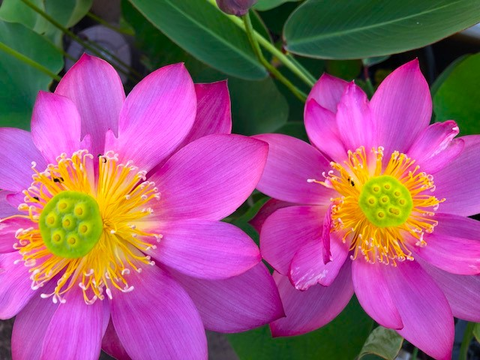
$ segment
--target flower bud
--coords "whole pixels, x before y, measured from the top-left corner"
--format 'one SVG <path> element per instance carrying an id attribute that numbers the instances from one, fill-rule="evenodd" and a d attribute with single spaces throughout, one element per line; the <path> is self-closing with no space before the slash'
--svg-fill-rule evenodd
<path id="1" fill-rule="evenodd" d="M 216 0 L 219 8 L 224 12 L 231 15 L 241 16 L 246 14 L 248 12 L 249 8 L 253 6 L 258 0 Z"/>

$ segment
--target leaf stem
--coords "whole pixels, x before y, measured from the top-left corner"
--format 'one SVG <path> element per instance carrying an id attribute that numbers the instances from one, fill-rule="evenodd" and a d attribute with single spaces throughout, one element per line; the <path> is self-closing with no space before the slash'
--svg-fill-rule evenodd
<path id="1" fill-rule="evenodd" d="M 413 352 L 412 350 L 412 355 L 411 360 L 417 360 L 417 358 L 419 350 L 417 347 L 414 347 Z"/>
<path id="2" fill-rule="evenodd" d="M 106 57 L 110 58 L 120 65 L 126 69 L 116 68 L 121 72 L 130 77 L 129 71 L 140 79 L 141 75 L 134 69 L 129 66 L 116 56 L 105 49 L 100 47 L 96 44 L 92 42 L 90 44 L 84 41 L 79 37 L 59 23 L 49 15 L 28 0 L 20 0 L 60 30 L 65 34 L 81 45 L 81 46 L 90 51 L 95 55 L 104 59 L 108 61 Z"/>
<path id="3" fill-rule="evenodd" d="M 307 101 L 306 100 L 306 95 L 293 84 L 276 68 L 264 57 L 261 49 L 259 44 L 257 40 L 253 34 L 253 28 L 249 13 L 247 12 L 243 17 L 246 33 L 248 38 L 257 57 L 262 65 L 276 78 L 281 82 L 299 99 L 303 102 Z"/>
<path id="4" fill-rule="evenodd" d="M 61 81 L 61 77 L 56 74 L 52 72 L 47 68 L 35 61 L 31 59 L 2 43 L 0 41 L 0 50 L 1 50 L 10 55 L 14 57 L 24 63 L 42 72 L 53 79 L 57 81 Z"/>
<path id="5" fill-rule="evenodd" d="M 468 322 L 466 327 L 460 349 L 459 358 L 459 360 L 466 360 L 467 358 L 469 346 L 473 337 L 473 331 L 476 323 Z"/>
<path id="6" fill-rule="evenodd" d="M 106 21 L 100 17 L 88 11 L 87 16 L 96 22 L 120 34 L 127 35 L 132 35 L 131 33 L 119 27 L 113 25 Z"/>
<path id="7" fill-rule="evenodd" d="M 266 39 L 254 30 L 252 32 L 253 36 L 260 45 L 274 56 L 281 62 L 300 79 L 307 85 L 312 88 L 315 83 L 314 77 L 310 74 L 302 66 L 301 68 L 286 55 L 278 49 Z M 246 32 L 246 28 L 244 23 L 241 19 L 237 17 L 232 15 L 228 15 L 224 14 L 232 22 Z M 207 0 L 211 5 L 217 7 L 215 0 Z"/>

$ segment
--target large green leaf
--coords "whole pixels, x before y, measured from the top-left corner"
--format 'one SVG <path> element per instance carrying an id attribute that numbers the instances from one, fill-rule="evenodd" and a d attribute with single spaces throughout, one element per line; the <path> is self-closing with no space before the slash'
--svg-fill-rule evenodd
<path id="1" fill-rule="evenodd" d="M 285 26 L 284 34 L 289 51 L 307 56 L 337 59 L 354 59 L 393 54 L 425 46 L 480 22 L 479 0 L 335 0 L 309 0 L 297 9 L 288 20 Z"/>
<path id="2" fill-rule="evenodd" d="M 434 110 L 436 117 L 436 121 L 454 120 L 458 123 L 461 135 L 480 133 L 480 66 L 480 53 L 468 57 L 460 62 L 453 68 L 447 68 L 449 74 L 439 87 L 434 96 Z"/>
<path id="3" fill-rule="evenodd" d="M 4 0 L 0 9 L 0 19 L 10 22 L 15 22 L 20 23 L 26 26 L 40 34 L 44 35 L 57 45 L 61 45 L 62 32 L 43 17 L 19 0 Z M 71 27 L 80 21 L 89 10 L 92 4 L 93 0 L 30 0 L 32 4 L 44 11 L 64 27 Z"/>
<path id="4" fill-rule="evenodd" d="M 267 73 L 262 65 L 258 61 L 244 32 L 229 20 L 225 14 L 204 0 L 130 0 L 133 5 L 150 21 L 173 41 L 200 60 L 221 71 L 234 76 L 246 79 L 261 79 L 266 77 Z"/>
<path id="5" fill-rule="evenodd" d="M 403 343 L 403 339 L 396 331 L 379 326 L 371 332 L 361 351 L 358 359 L 364 359 L 368 357 L 368 355 L 375 355 L 383 359 L 390 360 L 394 360 L 397 356 L 401 348 Z"/>
<path id="6" fill-rule="evenodd" d="M 307 334 L 299 336 L 282 338 L 272 338 L 268 327 L 264 327 L 247 332 L 227 336 L 241 360 L 253 359 L 258 360 L 312 360 L 323 359 L 352 360 L 360 351 L 371 330 L 373 322 L 362 310 L 356 299 L 352 299 L 349 305 L 337 318 L 325 327 Z"/>
<path id="7" fill-rule="evenodd" d="M 292 2 L 301 1 L 299 0 L 260 0 L 255 4 L 254 9 L 261 11 L 264 11 L 272 9 L 287 2 Z"/>
<path id="8" fill-rule="evenodd" d="M 39 90 L 48 90 L 48 86 L 52 80 L 49 76 L 9 55 L 0 50 L 0 125 L 29 129 L 32 108 L 36 97 Z M 63 61 L 62 54 L 47 40 L 33 31 L 20 24 L 9 23 L 0 20 L 0 43 L 1 43 L 42 65 L 54 73 L 58 73 L 63 67 Z"/>

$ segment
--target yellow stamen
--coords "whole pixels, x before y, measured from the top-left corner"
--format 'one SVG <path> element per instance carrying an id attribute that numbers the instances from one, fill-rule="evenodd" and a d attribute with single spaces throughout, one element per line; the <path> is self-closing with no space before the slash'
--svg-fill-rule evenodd
<path id="1" fill-rule="evenodd" d="M 130 162 L 123 164 L 119 163 L 117 155 L 111 152 L 96 158 L 83 149 L 75 153 L 70 158 L 63 154 L 57 159 L 57 164 L 50 164 L 44 172 L 37 171 L 33 163 L 32 168 L 35 172 L 31 186 L 25 192 L 25 203 L 19 206 L 20 210 L 25 211 L 32 222 L 32 228 L 19 230 L 16 235 L 19 241 L 15 246 L 23 257 L 23 263 L 30 268 L 33 289 L 40 288 L 47 282 L 55 278 L 57 285 L 52 294 L 42 294 L 42 297 L 51 297 L 54 302 L 64 302 L 63 295 L 73 287 L 78 286 L 82 289 L 85 302 L 89 304 L 98 299 L 103 300 L 105 296 L 112 297 L 111 287 L 126 292 L 133 290 L 126 277 L 131 271 L 141 272 L 140 264 L 153 265 L 150 257 L 142 253 L 156 247 L 154 244 L 160 241 L 161 235 L 147 230 L 148 218 L 153 211 L 151 205 L 153 200 L 159 200 L 159 193 L 153 182 L 145 181 L 145 172 L 139 170 Z M 58 256 L 48 249 L 39 229 L 38 222 L 44 208 L 55 196 L 65 192 L 79 193 L 89 195 L 98 205 L 103 225 L 103 229 L 97 243 L 87 254 L 74 258 Z M 71 217 L 82 216 L 85 209 L 78 204 L 73 208 Z M 47 225 L 56 224 L 54 214 L 43 217 Z M 62 224 L 58 225 L 68 230 L 73 226 L 65 216 Z M 89 230 L 81 222 L 78 226 L 78 235 Z M 58 211 L 62 211 L 62 200 L 56 197 Z M 70 245 L 75 245 L 77 238 L 69 236 Z M 58 235 L 52 232 L 51 241 L 59 240 Z"/>
<path id="2" fill-rule="evenodd" d="M 435 188 L 432 176 L 419 171 L 419 166 L 414 165 L 415 161 L 404 154 L 396 151 L 392 154 L 388 163 L 383 166 L 383 147 L 374 148 L 369 158 L 363 146 L 354 152 L 350 151 L 343 166 L 332 161 L 331 165 L 334 170 L 329 172 L 324 181 L 308 180 L 336 190 L 341 196 L 332 199 L 332 230 L 341 233 L 343 242 L 349 241 L 354 260 L 361 252 L 367 262 L 374 263 L 378 260 L 380 263 L 396 265 L 396 261 L 413 260 L 412 253 L 405 244 L 405 237 L 408 233 L 417 240 L 416 246 L 426 246 L 423 233 L 431 233 L 438 222 L 431 218 L 444 198 L 440 200 L 426 192 L 433 192 Z"/>

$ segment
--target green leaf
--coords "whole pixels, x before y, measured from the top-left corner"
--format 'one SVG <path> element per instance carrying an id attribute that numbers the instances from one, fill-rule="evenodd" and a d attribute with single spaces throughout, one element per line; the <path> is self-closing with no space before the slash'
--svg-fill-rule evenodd
<path id="1" fill-rule="evenodd" d="M 396 331 L 379 326 L 375 329 L 371 333 L 365 343 L 359 355 L 359 359 L 365 358 L 368 355 L 375 355 L 381 358 L 388 360 L 394 360 L 397 356 L 401 348 L 403 343 L 403 339 Z"/>
<path id="2" fill-rule="evenodd" d="M 455 120 L 459 126 L 461 135 L 475 134 L 480 132 L 480 100 L 480 88 L 478 84 L 480 83 L 480 53 L 468 57 L 459 63 L 452 69 L 446 69 L 450 72 L 434 96 L 434 110 L 436 117 L 436 121 Z"/>
<path id="3" fill-rule="evenodd" d="M 10 55 L 0 51 L 0 123 L 2 127 L 8 126 L 29 129 L 31 113 L 35 99 L 39 90 L 47 90 L 52 80 L 50 77 Z M 33 31 L 20 24 L 9 23 L 0 20 L 0 43 L 5 45 L 44 66 L 52 72 L 57 74 L 63 67 L 63 61 L 62 54 L 47 40 Z"/>
<path id="4" fill-rule="evenodd" d="M 430 89 L 432 97 L 436 94 L 438 90 L 445 81 L 456 67 L 458 65 L 470 55 L 463 55 L 458 58 L 451 63 L 435 80 Z"/>
<path id="5" fill-rule="evenodd" d="M 122 0 L 121 6 L 123 18 L 131 25 L 135 32 L 134 40 L 136 45 L 149 60 L 141 59 L 144 64 L 151 71 L 168 64 L 180 62 L 185 62 L 189 55 L 182 49 L 174 43 L 151 23 L 127 0 Z"/>
<path id="6" fill-rule="evenodd" d="M 233 132 L 248 135 L 252 135 L 274 131 L 286 123 L 288 118 L 289 108 L 285 99 L 279 91 L 271 77 L 260 81 L 251 82 L 233 78 L 229 78 L 229 86 L 232 102 Z"/>
<path id="7" fill-rule="evenodd" d="M 362 60 L 348 60 L 344 61 L 334 60 L 327 60 L 326 63 L 326 69 L 328 73 L 332 75 L 343 79 L 349 81 L 354 79 L 359 76 L 362 68 Z"/>
<path id="8" fill-rule="evenodd" d="M 336 59 L 354 59 L 388 55 L 426 46 L 466 28 L 480 22 L 479 0 L 362 0 L 339 0 L 335 1 L 319 0 L 308 0 L 294 12 L 285 25 L 284 34 L 288 51 L 306 56 Z"/>
<path id="9" fill-rule="evenodd" d="M 15 22 L 23 24 L 38 33 L 45 36 L 58 46 L 62 46 L 62 32 L 39 14 L 19 0 L 4 0 L 0 10 L 0 19 L 10 22 Z M 91 7 L 93 0 L 29 0 L 35 5 L 44 11 L 65 27 L 72 27 L 84 17 Z"/>
<path id="10" fill-rule="evenodd" d="M 264 11 L 272 9 L 281 5 L 284 3 L 289 2 L 297 2 L 301 0 L 259 0 L 255 6 L 254 7 L 255 10 Z"/>
<path id="11" fill-rule="evenodd" d="M 362 59 L 362 62 L 364 66 L 366 66 L 370 67 L 376 65 L 385 61 L 391 57 L 388 54 L 387 56 L 383 56 L 373 57 Z"/>
<path id="12" fill-rule="evenodd" d="M 473 330 L 473 334 L 474 336 L 478 343 L 479 341 L 480 343 L 480 323 L 476 323 L 478 324 L 475 324 L 475 326 Z"/>
<path id="13" fill-rule="evenodd" d="M 316 360 L 321 359 L 352 360 L 358 354 L 370 332 L 373 322 L 363 311 L 355 297 L 341 314 L 329 324 L 322 328 L 304 335 L 292 337 L 272 338 L 270 331 L 267 326 L 243 333 L 228 335 L 229 340 L 241 360 L 253 359 L 258 360 Z"/>
<path id="14" fill-rule="evenodd" d="M 193 0 L 159 0 L 155 1 L 147 0 L 130 0 L 133 5 L 150 21 L 167 36 L 181 47 L 200 60 L 221 71 L 240 78 L 253 80 L 265 78 L 267 73 L 263 66 L 259 63 L 244 32 L 234 24 L 218 9 L 205 1 Z"/>

